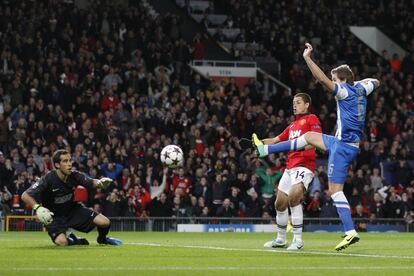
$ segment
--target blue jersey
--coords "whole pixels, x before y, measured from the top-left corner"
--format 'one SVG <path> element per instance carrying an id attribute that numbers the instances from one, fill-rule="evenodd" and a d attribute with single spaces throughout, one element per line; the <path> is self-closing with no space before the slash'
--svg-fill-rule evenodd
<path id="1" fill-rule="evenodd" d="M 335 83 L 335 89 L 333 93 L 337 102 L 337 130 L 335 136 L 338 139 L 344 142 L 351 143 L 356 143 L 362 140 L 366 114 L 367 96 L 374 90 L 375 86 L 372 81 L 362 81 L 358 82 L 354 82 L 354 86 L 347 83 L 343 84 Z"/>

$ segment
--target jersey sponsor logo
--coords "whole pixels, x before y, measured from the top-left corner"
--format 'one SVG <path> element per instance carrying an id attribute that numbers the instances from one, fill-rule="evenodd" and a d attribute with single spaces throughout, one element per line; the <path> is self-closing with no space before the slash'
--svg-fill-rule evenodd
<path id="1" fill-rule="evenodd" d="M 55 197 L 54 202 L 56 204 L 62 204 L 67 202 L 71 200 L 72 198 L 72 194 L 68 194 L 60 197 Z"/>
<path id="2" fill-rule="evenodd" d="M 293 130 L 289 132 L 289 139 L 293 139 L 299 137 L 301 134 L 301 130 Z"/>

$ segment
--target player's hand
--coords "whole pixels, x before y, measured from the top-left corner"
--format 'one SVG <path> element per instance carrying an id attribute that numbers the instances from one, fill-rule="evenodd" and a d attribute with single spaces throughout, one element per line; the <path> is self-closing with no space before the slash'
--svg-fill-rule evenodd
<path id="1" fill-rule="evenodd" d="M 313 50 L 313 48 L 311 44 L 307 43 L 305 43 L 306 48 L 303 53 L 303 57 L 305 58 L 310 57 L 311 53 Z"/>
<path id="2" fill-rule="evenodd" d="M 34 207 L 37 216 L 40 222 L 41 222 L 45 225 L 49 225 L 53 220 L 53 215 L 55 214 L 48 209 L 39 205 L 38 205 Z"/>
<path id="3" fill-rule="evenodd" d="M 97 185 L 95 185 L 99 188 L 105 189 L 109 187 L 114 181 L 110 178 L 106 177 L 99 179 Z"/>

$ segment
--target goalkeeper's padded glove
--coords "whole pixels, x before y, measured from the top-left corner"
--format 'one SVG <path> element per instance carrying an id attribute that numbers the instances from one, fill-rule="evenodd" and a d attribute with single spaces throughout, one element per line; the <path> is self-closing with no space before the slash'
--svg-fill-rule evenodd
<path id="1" fill-rule="evenodd" d="M 97 187 L 100 188 L 104 189 L 108 188 L 112 183 L 113 185 L 113 180 L 111 178 L 105 177 L 98 180 Z"/>
<path id="2" fill-rule="evenodd" d="M 53 217 L 54 213 L 50 211 L 50 210 L 46 208 L 41 206 L 40 204 L 36 204 L 33 208 L 36 212 L 36 214 L 40 222 L 41 222 L 45 225 L 49 225 L 53 221 Z"/>

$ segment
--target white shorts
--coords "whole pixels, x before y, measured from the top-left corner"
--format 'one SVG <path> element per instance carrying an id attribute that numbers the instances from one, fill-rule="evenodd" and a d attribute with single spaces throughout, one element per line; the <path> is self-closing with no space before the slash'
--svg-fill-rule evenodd
<path id="1" fill-rule="evenodd" d="M 289 195 L 290 190 L 293 185 L 298 184 L 302 182 L 304 186 L 304 187 L 307 191 L 309 185 L 312 181 L 314 176 L 314 173 L 307 168 L 303 167 L 294 167 L 296 168 L 289 169 L 285 169 L 285 170 L 281 179 L 279 183 L 278 190 L 279 190 Z"/>

